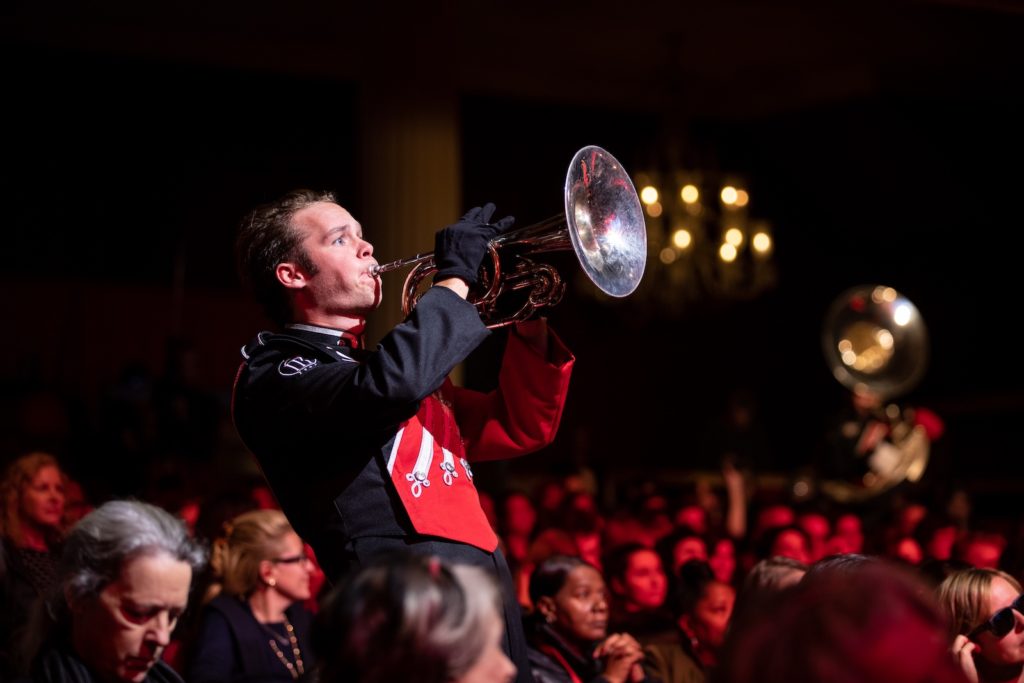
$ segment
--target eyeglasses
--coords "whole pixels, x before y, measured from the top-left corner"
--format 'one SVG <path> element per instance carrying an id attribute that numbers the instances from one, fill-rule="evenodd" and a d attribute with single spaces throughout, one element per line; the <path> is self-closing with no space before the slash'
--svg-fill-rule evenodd
<path id="1" fill-rule="evenodd" d="M 272 558 L 270 561 L 275 564 L 292 564 L 310 562 L 311 558 L 304 552 L 297 555 L 280 558 Z"/>
<path id="2" fill-rule="evenodd" d="M 1010 606 L 1000 609 L 989 619 L 968 633 L 968 638 L 972 638 L 984 630 L 990 631 L 995 637 L 1000 639 L 1006 636 L 1013 628 L 1016 622 L 1013 611 L 1024 614 L 1024 595 L 1019 595 Z"/>

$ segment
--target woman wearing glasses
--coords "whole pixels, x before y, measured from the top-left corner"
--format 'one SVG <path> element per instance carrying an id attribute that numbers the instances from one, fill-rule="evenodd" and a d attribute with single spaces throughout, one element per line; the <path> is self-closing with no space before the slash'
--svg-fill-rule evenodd
<path id="1" fill-rule="evenodd" d="M 312 564 L 302 540 L 294 531 L 283 514 L 276 510 L 258 510 L 242 514 L 229 523 L 226 536 L 214 543 L 211 564 L 219 580 L 219 594 L 206 604 L 191 655 L 188 679 L 191 683 L 261 681 L 293 682 L 313 667 L 309 638 L 312 616 L 302 603 L 311 596 L 310 583 Z"/>
<path id="2" fill-rule="evenodd" d="M 938 589 L 938 598 L 949 617 L 954 638 L 952 649 L 964 672 L 973 683 L 1024 683 L 1024 599 L 1021 595 L 1021 585 L 1011 576 L 1000 570 L 973 568 L 956 572 L 945 579 Z"/>

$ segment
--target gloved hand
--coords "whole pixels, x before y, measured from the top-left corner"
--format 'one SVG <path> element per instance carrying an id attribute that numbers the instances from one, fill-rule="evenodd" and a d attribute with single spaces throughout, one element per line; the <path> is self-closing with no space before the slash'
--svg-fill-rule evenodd
<path id="1" fill-rule="evenodd" d="M 475 207 L 465 214 L 461 220 L 437 232 L 435 236 L 434 258 L 437 269 L 433 282 L 455 277 L 462 279 L 470 286 L 477 282 L 479 269 L 487 250 L 489 241 L 498 235 L 508 230 L 514 223 L 514 218 L 510 216 L 500 219 L 494 223 L 490 223 L 496 207 L 493 203 L 488 203 L 481 207 Z"/>

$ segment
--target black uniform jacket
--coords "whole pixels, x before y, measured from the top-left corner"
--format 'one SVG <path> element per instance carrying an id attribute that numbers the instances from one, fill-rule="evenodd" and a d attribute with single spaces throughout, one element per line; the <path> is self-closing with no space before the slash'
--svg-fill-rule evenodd
<path id="1" fill-rule="evenodd" d="M 399 425 L 417 415 L 422 401 L 444 385 L 449 372 L 489 335 L 475 308 L 446 288 L 436 286 L 426 292 L 408 318 L 385 337 L 374 353 L 340 345 L 340 332 L 300 325 L 289 327 L 283 334 L 262 333 L 242 350 L 245 358 L 236 380 L 232 407 L 235 424 L 244 442 L 256 456 L 273 491 L 298 534 L 310 542 L 329 577 L 335 580 L 352 561 L 350 540 L 370 536 L 409 537 L 417 534 L 389 474 L 388 461 Z M 555 340 L 558 350 L 534 362 L 518 354 L 520 371 L 502 369 L 502 385 L 510 385 L 521 399 L 499 402 L 504 423 L 512 423 L 512 429 L 495 430 L 491 421 L 481 432 L 501 431 L 504 440 L 483 457 L 504 457 L 534 450 L 551 441 L 560 418 L 573 357 Z M 480 424 L 485 413 L 495 412 L 491 402 L 475 401 L 463 412 Z M 459 485 L 472 481 L 467 462 Z M 468 430 L 459 419 L 464 439 Z M 439 490 L 436 480 L 431 495 Z"/>

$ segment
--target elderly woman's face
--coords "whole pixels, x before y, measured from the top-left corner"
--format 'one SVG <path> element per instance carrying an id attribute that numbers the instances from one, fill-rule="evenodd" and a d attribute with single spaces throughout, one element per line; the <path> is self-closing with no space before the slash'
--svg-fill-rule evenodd
<path id="1" fill-rule="evenodd" d="M 1024 615 L 1013 610 L 1015 620 L 1013 628 L 1002 638 L 998 638 L 989 631 L 980 632 L 974 639 L 980 648 L 979 655 L 993 664 L 1006 665 L 1016 665 L 1024 663 Z M 1009 606 L 1020 594 L 1014 587 L 1001 577 L 993 577 L 987 608 L 983 617 L 988 620 L 998 611 Z"/>
<path id="2" fill-rule="evenodd" d="M 170 638 L 178 618 L 186 607 L 192 572 L 190 566 L 165 554 L 137 557 L 125 563 L 119 578 L 105 587 L 97 597 L 86 598 L 72 605 L 72 641 L 77 655 L 104 680 L 140 683 L 159 659 Z"/>

